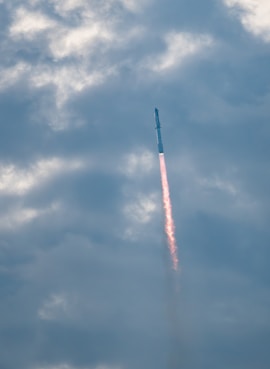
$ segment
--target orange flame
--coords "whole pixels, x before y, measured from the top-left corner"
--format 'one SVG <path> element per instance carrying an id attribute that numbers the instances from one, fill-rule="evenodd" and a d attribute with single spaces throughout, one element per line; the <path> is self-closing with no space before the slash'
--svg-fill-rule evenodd
<path id="1" fill-rule="evenodd" d="M 174 222 L 172 214 L 172 209 L 170 197 L 169 186 L 167 177 L 167 173 L 165 159 L 164 154 L 160 152 L 159 156 L 160 164 L 161 180 L 163 200 L 163 204 L 165 215 L 165 232 L 167 236 L 168 244 L 174 270 L 176 271 L 178 268 L 177 245 L 176 244 L 175 233 L 174 235 L 175 229 Z"/>

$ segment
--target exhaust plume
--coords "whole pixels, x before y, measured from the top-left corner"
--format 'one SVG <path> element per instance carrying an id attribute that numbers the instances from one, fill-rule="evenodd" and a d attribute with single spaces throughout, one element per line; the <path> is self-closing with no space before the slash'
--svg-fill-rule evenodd
<path id="1" fill-rule="evenodd" d="M 175 229 L 173 217 L 172 212 L 172 208 L 171 204 L 169 186 L 167 177 L 167 173 L 165 159 L 163 151 L 162 153 L 159 153 L 160 170 L 162 190 L 163 204 L 165 216 L 165 231 L 167 238 L 169 251 L 171 256 L 172 264 L 174 270 L 177 271 L 178 269 L 178 263 L 177 248 L 175 236 Z"/>

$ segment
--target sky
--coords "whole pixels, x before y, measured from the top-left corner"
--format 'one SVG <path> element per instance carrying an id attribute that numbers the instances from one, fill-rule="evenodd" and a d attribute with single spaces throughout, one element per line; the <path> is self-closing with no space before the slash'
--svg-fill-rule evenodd
<path id="1" fill-rule="evenodd" d="M 0 0 L 0 98 L 1 124 L 0 147 L 0 295 L 0 368 L 9 369 L 268 369 L 270 365 L 270 281 L 269 262 L 270 170 L 269 122 L 270 110 L 270 6 L 268 0 L 166 0 Z M 159 108 L 181 270 L 177 275 L 178 293 L 173 297 L 164 231 L 158 156 L 155 133 L 154 107 Z"/>

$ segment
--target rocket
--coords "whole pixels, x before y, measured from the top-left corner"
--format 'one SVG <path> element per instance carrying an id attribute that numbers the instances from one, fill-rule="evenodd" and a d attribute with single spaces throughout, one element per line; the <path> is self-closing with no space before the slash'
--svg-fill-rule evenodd
<path id="1" fill-rule="evenodd" d="M 164 153 L 162 141 L 161 134 L 161 128 L 159 118 L 159 113 L 157 108 L 155 108 L 155 115 L 156 127 L 157 138 L 158 152 L 160 153 Z"/>

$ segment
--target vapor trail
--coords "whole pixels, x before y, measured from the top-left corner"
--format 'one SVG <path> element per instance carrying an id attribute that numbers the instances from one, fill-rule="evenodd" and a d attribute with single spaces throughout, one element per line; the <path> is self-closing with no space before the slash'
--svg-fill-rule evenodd
<path id="1" fill-rule="evenodd" d="M 174 222 L 172 212 L 172 208 L 171 204 L 169 186 L 167 177 L 167 173 L 165 159 L 163 151 L 162 153 L 159 153 L 160 170 L 161 176 L 162 194 L 163 200 L 163 204 L 165 216 L 165 232 L 167 237 L 168 245 L 171 257 L 174 271 L 178 271 L 178 265 L 177 248 L 175 236 L 174 232 L 175 230 Z"/>

